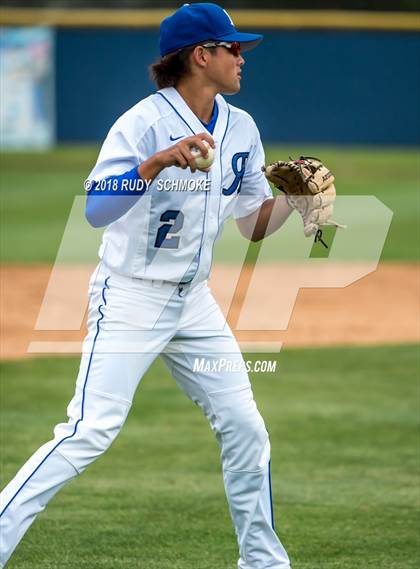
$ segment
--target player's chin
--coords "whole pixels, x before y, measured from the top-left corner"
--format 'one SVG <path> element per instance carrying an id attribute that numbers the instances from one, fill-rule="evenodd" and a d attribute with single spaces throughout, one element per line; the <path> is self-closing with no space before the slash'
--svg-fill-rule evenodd
<path id="1" fill-rule="evenodd" d="M 223 94 L 230 95 L 231 95 L 235 94 L 239 92 L 241 88 L 240 78 L 238 78 L 223 90 Z"/>

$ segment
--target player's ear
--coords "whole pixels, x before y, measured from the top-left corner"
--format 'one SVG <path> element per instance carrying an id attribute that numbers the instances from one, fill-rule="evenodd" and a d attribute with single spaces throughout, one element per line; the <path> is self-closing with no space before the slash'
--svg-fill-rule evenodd
<path id="1" fill-rule="evenodd" d="M 200 67 L 206 67 L 207 64 L 211 56 L 209 52 L 211 52 L 202 46 L 200 45 L 195 47 L 193 51 L 191 56 L 195 64 L 199 66 Z"/>

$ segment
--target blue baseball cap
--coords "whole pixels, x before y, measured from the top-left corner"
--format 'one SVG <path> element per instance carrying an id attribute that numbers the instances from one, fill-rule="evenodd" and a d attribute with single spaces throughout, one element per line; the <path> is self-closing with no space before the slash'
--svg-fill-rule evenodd
<path id="1" fill-rule="evenodd" d="M 250 50 L 263 40 L 263 36 L 259 34 L 242 33 L 237 31 L 228 13 L 218 5 L 213 3 L 196 3 L 194 4 L 185 4 L 173 14 L 162 21 L 160 27 L 160 53 L 162 57 L 185 47 L 194 45 L 206 40 L 214 40 L 232 42 L 240 42 L 242 51 Z"/>

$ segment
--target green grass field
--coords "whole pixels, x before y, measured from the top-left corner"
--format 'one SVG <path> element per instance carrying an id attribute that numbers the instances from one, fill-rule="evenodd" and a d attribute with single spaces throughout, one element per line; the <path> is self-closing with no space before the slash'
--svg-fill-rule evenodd
<path id="1" fill-rule="evenodd" d="M 417 443 L 418 349 L 413 346 L 282 351 L 278 358 L 277 373 L 252 376 L 255 397 L 271 434 L 273 487 L 277 529 L 293 560 L 295 569 L 416 569 L 419 565 L 419 459 Z M 178 389 L 159 360 L 144 378 L 125 428 L 109 452 L 66 488 L 53 501 L 28 532 L 7 568 L 18 569 L 232 569 L 236 568 L 236 546 L 223 491 L 217 444 L 204 418 Z M 50 437 L 54 423 L 65 420 L 65 406 L 71 396 L 79 360 L 59 358 L 3 363 L 1 396 L 2 470 L 6 482 L 30 454 Z"/>
<path id="2" fill-rule="evenodd" d="M 2 262 L 54 262 L 58 248 L 74 197 L 83 194 L 82 184 L 96 161 L 98 146 L 62 147 L 46 153 L 14 154 L 3 154 L 1 162 L 1 208 L 2 212 L 1 257 Z M 382 257 L 387 260 L 418 260 L 419 164 L 417 149 L 334 148 L 306 147 L 301 148 L 273 146 L 266 149 L 268 161 L 303 153 L 322 157 L 336 175 L 338 192 L 342 195 L 375 195 L 395 213 Z M 229 255 L 227 250 L 222 260 L 229 262 L 235 259 L 235 241 Z M 236 231 L 236 240 L 241 239 Z"/>
<path id="3" fill-rule="evenodd" d="M 387 347 L 281 350 L 276 373 L 252 376 L 254 393 L 271 435 L 273 486 L 277 529 L 297 569 L 418 569 L 420 562 L 418 395 L 419 349 L 414 345 Z M 203 417 L 178 389 L 158 360 L 144 379 L 124 430 L 108 453 L 61 492 L 31 528 L 7 568 L 18 569 L 235 569 L 237 554 L 235 538 L 224 496 L 217 445 Z M 1 157 L 1 261 L 9 263 L 53 263 L 75 195 L 83 195 L 82 184 L 97 158 L 98 146 L 68 146 L 47 153 L 6 154 Z M 395 213 L 382 256 L 383 260 L 418 261 L 419 162 L 416 149 L 295 148 L 271 147 L 267 149 L 267 161 L 302 153 L 321 156 L 336 174 L 338 193 L 345 195 L 375 195 Z M 65 410 L 74 388 L 79 358 L 42 358 L 17 362 L 4 362 L 1 367 L 0 418 L 2 484 L 6 483 L 38 446 L 51 438 L 53 425 L 66 419 Z M 221 261 L 237 261 L 238 248 L 245 246 L 228 226 L 233 245 L 222 252 Z"/>

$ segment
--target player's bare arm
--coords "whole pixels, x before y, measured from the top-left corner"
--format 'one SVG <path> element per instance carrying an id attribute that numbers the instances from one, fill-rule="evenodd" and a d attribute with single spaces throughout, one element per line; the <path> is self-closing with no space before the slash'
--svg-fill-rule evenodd
<path id="1" fill-rule="evenodd" d="M 259 241 L 278 230 L 288 218 L 293 209 L 289 207 L 285 196 L 279 195 L 274 198 L 270 198 L 263 202 L 259 209 L 248 216 L 236 220 L 239 230 L 244 237 L 255 242 Z"/>

